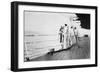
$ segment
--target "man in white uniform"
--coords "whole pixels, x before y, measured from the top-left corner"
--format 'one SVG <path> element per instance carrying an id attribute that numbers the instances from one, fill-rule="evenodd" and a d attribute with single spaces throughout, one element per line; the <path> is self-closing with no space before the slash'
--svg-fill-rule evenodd
<path id="1" fill-rule="evenodd" d="M 69 43 L 68 40 L 68 26 L 69 25 L 65 24 L 63 32 L 64 38 L 63 45 L 63 49 L 66 49 L 67 48 Z"/>

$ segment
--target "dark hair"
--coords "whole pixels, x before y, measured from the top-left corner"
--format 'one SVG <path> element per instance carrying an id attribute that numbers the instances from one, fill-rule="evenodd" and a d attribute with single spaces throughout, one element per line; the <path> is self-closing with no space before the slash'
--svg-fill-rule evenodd
<path id="1" fill-rule="evenodd" d="M 73 26 L 70 27 L 73 28 Z"/>
<path id="2" fill-rule="evenodd" d="M 73 28 L 76 29 L 76 28 L 77 27 Z"/>
<path id="3" fill-rule="evenodd" d="M 64 25 L 67 26 L 67 24 Z"/>

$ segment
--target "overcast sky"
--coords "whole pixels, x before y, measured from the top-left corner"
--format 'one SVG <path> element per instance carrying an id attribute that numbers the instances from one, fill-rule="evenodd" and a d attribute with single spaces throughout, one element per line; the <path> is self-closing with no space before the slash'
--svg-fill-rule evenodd
<path id="1" fill-rule="evenodd" d="M 69 17 L 77 16 L 75 14 L 67 13 L 58 13 L 44 12 L 33 12 L 35 11 L 31 12 L 33 11 L 29 12 L 31 11 L 25 11 L 24 13 L 25 17 L 24 15 L 25 19 L 24 21 L 25 23 L 25 31 L 34 32 L 36 32 L 44 34 L 57 34 L 59 30 L 59 29 L 61 26 L 62 25 L 66 24 L 70 24 L 70 20 Z"/>

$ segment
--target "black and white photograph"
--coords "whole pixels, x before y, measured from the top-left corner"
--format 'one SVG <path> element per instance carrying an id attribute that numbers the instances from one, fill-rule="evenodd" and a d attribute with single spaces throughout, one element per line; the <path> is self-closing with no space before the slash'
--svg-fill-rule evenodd
<path id="1" fill-rule="evenodd" d="M 24 44 L 24 60 L 25 62 L 34 61 L 42 61 L 59 60 L 65 60 L 82 59 L 89 59 L 90 57 L 90 24 L 90 14 L 71 13 L 55 12 L 45 12 L 37 11 L 39 12 L 33 11 L 24 11 Z"/>
<path id="2" fill-rule="evenodd" d="M 88 67 L 92 67 L 97 66 L 97 7 L 95 6 L 74 5 L 56 4 L 42 3 L 22 2 L 12 2 L 11 5 L 11 70 L 14 71 L 22 71 L 39 70 L 56 69 L 71 68 Z"/>

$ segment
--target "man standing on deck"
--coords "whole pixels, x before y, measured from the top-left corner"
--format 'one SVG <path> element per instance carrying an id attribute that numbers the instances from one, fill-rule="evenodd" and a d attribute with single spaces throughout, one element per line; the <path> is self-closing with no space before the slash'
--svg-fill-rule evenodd
<path id="1" fill-rule="evenodd" d="M 67 48 L 69 43 L 68 40 L 68 32 L 69 28 L 67 24 L 65 24 L 63 32 L 64 38 L 63 45 L 63 49 L 66 49 Z"/>
<path id="2" fill-rule="evenodd" d="M 64 31 L 64 26 L 61 26 L 60 31 L 59 29 L 60 40 L 62 50 L 63 48 L 64 37 L 63 32 L 64 32 L 63 29 Z"/>

